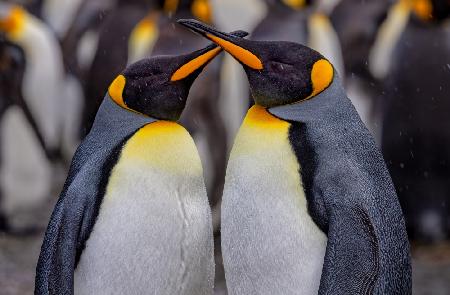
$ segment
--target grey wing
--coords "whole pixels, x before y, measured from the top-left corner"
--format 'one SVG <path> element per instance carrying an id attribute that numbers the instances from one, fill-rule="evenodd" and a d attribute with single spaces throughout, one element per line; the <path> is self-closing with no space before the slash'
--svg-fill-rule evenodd
<path id="1" fill-rule="evenodd" d="M 75 265 L 76 249 L 76 244 L 79 226 L 79 216 L 72 216 L 68 203 L 65 199 L 60 199 L 55 208 L 48 226 L 43 243 L 36 271 L 35 294 L 73 294 L 73 273 Z"/>
<path id="2" fill-rule="evenodd" d="M 379 261 L 379 246 L 374 227 L 367 212 L 363 208 L 356 205 L 340 205 L 336 204 L 332 206 L 332 212 L 329 219 L 328 234 L 328 243 L 324 263 L 319 294 L 373 294 L 380 268 Z"/>
<path id="3" fill-rule="evenodd" d="M 92 145 L 89 149 L 89 144 L 82 144 L 77 151 L 71 166 L 68 179 L 52 214 L 44 239 L 36 270 L 35 294 L 73 294 L 73 279 L 76 266 L 95 223 L 111 172 L 118 160 L 123 146 L 136 130 L 122 138 L 118 138 L 116 145 L 104 144 L 105 148 L 100 148 L 95 152 L 90 153 Z"/>
<path id="4" fill-rule="evenodd" d="M 50 220 L 43 242 L 36 270 L 35 294 L 73 294 L 73 276 L 77 261 L 83 249 L 85 243 L 88 237 L 97 213 L 98 193 L 95 178 L 96 174 L 93 168 L 81 169 L 78 174 L 62 193 L 59 200 L 56 205 Z"/>

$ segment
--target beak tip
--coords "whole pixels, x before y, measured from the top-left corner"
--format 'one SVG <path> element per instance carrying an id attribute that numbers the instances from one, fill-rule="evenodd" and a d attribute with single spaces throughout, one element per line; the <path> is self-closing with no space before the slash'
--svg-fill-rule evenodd
<path id="1" fill-rule="evenodd" d="M 207 34 L 209 30 L 209 27 L 201 22 L 194 19 L 180 19 L 176 21 L 178 22 L 178 23 L 186 27 L 192 31 L 203 36 Z"/>
<path id="2" fill-rule="evenodd" d="M 193 19 L 178 19 L 177 22 L 178 23 L 182 25 L 190 28 L 194 27 L 198 27 L 199 22 Z"/>

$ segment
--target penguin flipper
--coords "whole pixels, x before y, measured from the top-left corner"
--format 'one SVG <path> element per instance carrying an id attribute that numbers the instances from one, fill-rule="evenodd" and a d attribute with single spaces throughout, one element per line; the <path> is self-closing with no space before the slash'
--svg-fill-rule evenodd
<path id="1" fill-rule="evenodd" d="M 373 294 L 380 269 L 379 256 L 379 245 L 374 226 L 367 211 L 363 208 L 357 205 L 341 205 L 335 204 L 329 220 L 328 239 L 321 280 L 319 294 Z"/>
<path id="2" fill-rule="evenodd" d="M 61 197 L 56 205 L 49 223 L 42 246 L 41 251 L 36 270 L 35 290 L 35 294 L 73 294 L 73 274 L 75 265 L 76 249 L 76 235 L 77 229 L 73 228 L 80 221 L 71 217 L 70 210 L 67 210 L 68 206 L 67 198 Z"/>
<path id="3" fill-rule="evenodd" d="M 52 214 L 43 242 L 36 270 L 35 294 L 73 294 L 74 286 L 74 272 L 77 264 L 93 226 L 99 209 L 101 199 L 98 195 L 103 193 L 98 190 L 98 183 L 102 181 L 96 166 L 93 162 L 99 156 L 93 153 L 93 157 L 84 164 L 81 169 L 76 170 L 76 175 L 72 178 L 69 172 L 69 177 Z"/>

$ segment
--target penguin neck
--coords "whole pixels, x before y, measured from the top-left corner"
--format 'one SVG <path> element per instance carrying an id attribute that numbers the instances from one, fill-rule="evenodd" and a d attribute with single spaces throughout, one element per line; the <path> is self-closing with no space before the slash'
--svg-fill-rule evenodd
<path id="1" fill-rule="evenodd" d="M 341 116 L 340 112 L 347 112 L 350 102 L 347 97 L 342 85 L 339 77 L 336 72 L 333 81 L 329 87 L 311 99 L 292 104 L 275 107 L 268 109 L 269 113 L 283 120 L 288 121 L 308 123 L 311 122 L 327 121 L 331 115 L 334 116 Z"/>

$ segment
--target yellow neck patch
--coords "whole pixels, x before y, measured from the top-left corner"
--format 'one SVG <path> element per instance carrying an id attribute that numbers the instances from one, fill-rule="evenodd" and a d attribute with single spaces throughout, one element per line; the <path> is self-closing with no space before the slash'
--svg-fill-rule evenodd
<path id="1" fill-rule="evenodd" d="M 219 47 L 209 51 L 202 55 L 190 61 L 182 66 L 172 75 L 171 80 L 172 81 L 178 81 L 184 79 L 203 66 L 210 61 L 220 53 L 222 49 Z"/>
<path id="2" fill-rule="evenodd" d="M 325 59 L 321 59 L 314 64 L 312 70 L 311 74 L 311 78 L 313 89 L 313 93 L 307 98 L 311 98 L 322 92 L 324 90 L 332 83 L 334 75 L 334 70 L 332 65 Z"/>
<path id="3" fill-rule="evenodd" d="M 145 165 L 146 167 L 177 174 L 190 175 L 202 175 L 202 168 L 200 159 L 193 140 L 189 133 L 180 125 L 174 122 L 166 121 L 156 121 L 145 126 L 136 132 L 129 140 L 123 148 L 121 158 L 134 165 Z"/>
<path id="4" fill-rule="evenodd" d="M 215 36 L 211 34 L 207 34 L 208 38 L 220 46 L 238 60 L 247 66 L 253 69 L 258 70 L 263 70 L 263 63 L 258 57 L 248 50 L 221 38 Z"/>
<path id="5" fill-rule="evenodd" d="M 305 7 L 306 5 L 306 0 L 283 0 L 283 3 L 288 6 L 294 9 L 299 10 Z"/>
<path id="6" fill-rule="evenodd" d="M 195 0 L 192 5 L 191 10 L 193 15 L 198 19 L 203 22 L 207 23 L 211 23 L 212 21 L 212 11 L 211 6 L 208 0 Z"/>
<path id="7" fill-rule="evenodd" d="M 290 124 L 289 123 L 278 118 L 272 115 L 264 108 L 255 104 L 248 112 L 244 120 L 244 124 L 248 126 L 267 128 L 272 128 L 279 129 L 288 128 Z"/>
<path id="8" fill-rule="evenodd" d="M 123 108 L 125 109 L 129 109 L 130 110 L 123 100 L 123 92 L 126 84 L 126 80 L 125 76 L 121 75 L 120 75 L 116 77 L 116 78 L 111 84 L 108 90 L 108 92 L 113 101 Z"/>
<path id="9" fill-rule="evenodd" d="M 244 120 L 236 137 L 230 157 L 230 159 L 240 155 L 247 155 L 251 154 L 254 158 L 258 153 L 263 157 L 269 157 L 272 155 L 273 149 L 279 151 L 279 148 L 286 145 L 289 146 L 288 140 L 290 123 L 281 120 L 273 116 L 263 107 L 255 105 L 248 112 Z M 292 163 L 296 163 L 296 161 L 292 161 Z M 298 169 L 293 170 L 298 172 Z"/>
<path id="10" fill-rule="evenodd" d="M 0 30 L 6 33 L 8 37 L 14 40 L 19 39 L 22 33 L 26 18 L 27 13 L 24 9 L 18 6 L 13 6 L 10 11 L 9 15 L 5 19 L 0 19 Z"/>

